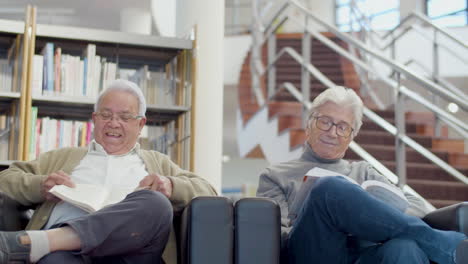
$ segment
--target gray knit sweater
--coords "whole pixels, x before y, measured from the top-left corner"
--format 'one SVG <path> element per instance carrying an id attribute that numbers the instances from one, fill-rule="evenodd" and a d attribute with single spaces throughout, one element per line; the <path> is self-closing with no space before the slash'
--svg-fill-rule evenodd
<path id="1" fill-rule="evenodd" d="M 261 174 L 259 180 L 259 186 L 257 192 L 257 197 L 266 197 L 274 199 L 280 206 L 281 213 L 282 235 L 282 245 L 285 245 L 286 240 L 291 227 L 288 217 L 288 209 L 292 204 L 300 187 L 304 176 L 307 171 L 315 167 L 318 167 L 343 174 L 355 180 L 360 184 L 367 180 L 376 180 L 390 184 L 389 180 L 372 167 L 370 164 L 364 161 L 354 162 L 350 162 L 342 159 L 330 160 L 321 158 L 316 155 L 308 144 L 305 143 L 304 152 L 300 158 L 268 167 Z M 422 200 L 406 192 L 405 195 L 411 204 L 405 213 L 421 217 L 428 213 L 429 209 L 425 206 Z"/>

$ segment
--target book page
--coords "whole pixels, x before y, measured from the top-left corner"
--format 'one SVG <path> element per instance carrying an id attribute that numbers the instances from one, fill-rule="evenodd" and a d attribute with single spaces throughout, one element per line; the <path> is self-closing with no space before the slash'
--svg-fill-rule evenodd
<path id="1" fill-rule="evenodd" d="M 91 212 L 97 211 L 101 208 L 107 194 L 107 190 L 101 186 L 89 184 L 76 184 L 74 189 L 64 185 L 57 185 L 52 188 L 49 192 L 54 195 L 61 199 L 74 205 L 86 211 Z"/>
<path id="2" fill-rule="evenodd" d="M 102 207 L 120 202 L 121 201 L 130 193 L 134 191 L 134 188 L 131 188 L 123 186 L 113 186 L 109 192 L 107 197 L 103 203 Z"/>
<path id="3" fill-rule="evenodd" d="M 362 187 L 370 194 L 382 201 L 393 206 L 399 210 L 405 212 L 409 205 L 409 203 L 402 190 L 395 186 L 378 181 L 374 180 L 370 180 L 363 182 Z"/>
<path id="4" fill-rule="evenodd" d="M 358 184 L 355 180 L 345 175 L 332 171 L 317 167 L 314 167 L 306 173 L 306 177 L 307 176 L 314 178 L 324 177 L 337 176 L 341 176 L 348 180 L 349 181 L 355 184 Z"/>

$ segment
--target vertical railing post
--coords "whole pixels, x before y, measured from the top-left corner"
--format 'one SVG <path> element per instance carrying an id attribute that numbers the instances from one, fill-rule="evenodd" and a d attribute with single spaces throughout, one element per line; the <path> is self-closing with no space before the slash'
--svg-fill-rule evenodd
<path id="1" fill-rule="evenodd" d="M 260 79 L 259 74 L 257 69 L 257 65 L 261 60 L 261 46 L 258 44 L 261 40 L 261 23 L 258 10 L 258 0 L 252 0 L 252 12 L 253 16 L 252 23 L 252 44 L 250 61 L 251 83 L 251 87 L 253 92 L 252 95 L 252 101 L 257 101 L 259 105 L 263 105 L 264 101 L 261 94 Z"/>
<path id="2" fill-rule="evenodd" d="M 268 71 L 268 99 L 272 98 L 273 97 L 275 93 L 276 81 L 276 66 L 272 64 Z M 272 35 L 268 37 L 268 65 L 269 65 L 274 62 L 273 61 L 276 55 L 276 35 L 274 32 Z"/>
<path id="3" fill-rule="evenodd" d="M 301 87 L 303 99 L 302 110 L 302 114 L 303 126 L 306 127 L 306 123 L 308 111 L 307 106 L 310 100 L 310 76 L 306 66 L 309 63 L 311 63 L 311 35 L 307 29 L 308 27 L 308 20 L 309 22 L 308 16 L 305 16 L 305 26 L 303 35 L 302 40 L 302 56 L 301 77 Z"/>
<path id="4" fill-rule="evenodd" d="M 439 72 L 439 53 L 438 42 L 437 37 L 438 39 L 438 33 L 437 29 L 434 29 L 433 46 L 433 81 L 438 84 Z M 439 118 L 437 114 L 435 114 L 434 133 L 435 137 L 440 137 L 441 135 L 441 123 Z M 434 94 L 432 95 L 433 99 L 433 103 L 438 106 L 439 106 L 440 98 L 436 95 Z"/>
<path id="5" fill-rule="evenodd" d="M 399 178 L 398 186 L 403 187 L 406 183 L 406 148 L 404 142 L 399 137 L 405 135 L 405 99 L 404 94 L 400 92 L 401 84 L 401 73 L 397 72 L 396 75 L 397 82 L 397 86 L 395 90 L 395 125 L 397 129 L 395 142 L 396 168 L 396 173 Z"/>

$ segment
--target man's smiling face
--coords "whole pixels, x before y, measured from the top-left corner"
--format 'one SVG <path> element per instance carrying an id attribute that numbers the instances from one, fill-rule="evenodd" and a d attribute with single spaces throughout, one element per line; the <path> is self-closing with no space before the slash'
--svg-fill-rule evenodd
<path id="1" fill-rule="evenodd" d="M 349 145 L 353 138 L 353 134 L 347 137 L 338 136 L 336 132 L 337 126 L 333 126 L 327 131 L 320 130 L 316 125 L 317 119 L 313 118 L 310 122 L 309 126 L 306 131 L 307 141 L 315 153 L 320 157 L 326 159 L 338 159 L 343 157 Z M 315 116 L 326 116 L 332 119 L 334 124 L 338 124 L 343 122 L 349 125 L 354 124 L 354 120 L 353 113 L 350 107 L 339 105 L 332 102 L 327 102 L 319 107 L 318 112 Z"/>
<path id="2" fill-rule="evenodd" d="M 103 95 L 99 103 L 97 111 L 93 113 L 92 117 L 94 124 L 94 139 L 105 149 L 108 154 L 119 155 L 129 152 L 135 146 L 141 130 L 146 122 L 146 118 L 132 118 L 127 120 L 123 120 L 120 117 L 130 116 L 135 117 L 137 116 L 139 107 L 137 97 L 128 92 L 116 90 Z M 113 115 L 109 120 L 104 120 L 106 115 Z"/>

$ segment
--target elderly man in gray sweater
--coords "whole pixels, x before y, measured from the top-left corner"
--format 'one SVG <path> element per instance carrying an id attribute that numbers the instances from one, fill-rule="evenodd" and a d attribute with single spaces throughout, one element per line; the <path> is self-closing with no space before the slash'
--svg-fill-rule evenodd
<path id="1" fill-rule="evenodd" d="M 335 263 L 339 264 L 358 263 L 362 264 L 389 263 L 427 263 L 431 260 L 440 263 L 468 263 L 468 241 L 465 235 L 457 232 L 436 230 L 428 226 L 419 218 L 428 211 L 423 202 L 415 196 L 405 193 L 410 205 L 405 213 L 371 196 L 360 187 L 341 177 L 322 177 L 315 181 L 294 221 L 288 218 L 289 210 L 294 201 L 304 176 L 311 168 L 318 167 L 344 175 L 361 183 L 366 180 L 375 180 L 390 184 L 387 179 L 366 162 L 349 162 L 342 159 L 351 141 L 357 134 L 362 124 L 363 103 L 353 90 L 338 86 L 326 90 L 313 101 L 306 131 L 307 142 L 302 156 L 298 159 L 268 167 L 261 175 L 257 196 L 273 198 L 280 205 L 282 220 L 282 258 L 286 256 L 290 263 Z"/>

